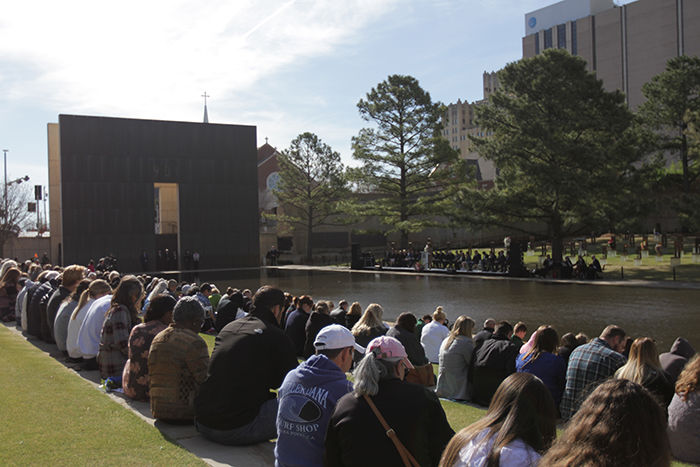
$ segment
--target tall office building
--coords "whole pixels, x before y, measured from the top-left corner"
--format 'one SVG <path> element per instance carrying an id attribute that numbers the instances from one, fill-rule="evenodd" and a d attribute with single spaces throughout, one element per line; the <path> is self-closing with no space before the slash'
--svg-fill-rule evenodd
<path id="1" fill-rule="evenodd" d="M 497 72 L 483 72 L 483 85 L 484 95 L 483 99 L 472 103 L 460 99 L 455 103 L 447 104 L 447 111 L 443 120 L 443 135 L 450 143 L 452 148 L 459 151 L 461 157 L 469 162 L 474 170 L 477 181 L 487 185 L 496 178 L 496 169 L 493 162 L 482 157 L 475 151 L 469 136 L 486 136 L 486 131 L 475 124 L 475 107 L 485 102 L 488 98 L 498 87 Z"/>
<path id="2" fill-rule="evenodd" d="M 700 0 L 639 0 L 619 6 L 612 0 L 565 0 L 525 15 L 525 36 L 522 40 L 524 58 L 532 57 L 549 48 L 563 48 L 587 61 L 588 69 L 594 72 L 608 90 L 619 89 L 626 94 L 630 108 L 634 109 L 643 102 L 642 86 L 654 76 L 664 71 L 667 61 L 679 55 L 700 56 Z"/>

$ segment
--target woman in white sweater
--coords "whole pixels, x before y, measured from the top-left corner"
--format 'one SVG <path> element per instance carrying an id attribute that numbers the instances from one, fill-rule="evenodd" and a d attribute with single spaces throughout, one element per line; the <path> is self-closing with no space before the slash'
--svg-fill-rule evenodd
<path id="1" fill-rule="evenodd" d="M 82 359 L 83 355 L 78 344 L 78 340 L 79 332 L 91 303 L 95 300 L 111 293 L 111 288 L 107 282 L 100 279 L 98 279 L 91 282 L 88 288 L 81 295 L 77 305 L 70 318 L 68 325 L 66 344 L 66 349 L 70 358 L 75 359 Z"/>
<path id="2" fill-rule="evenodd" d="M 433 321 L 425 325 L 422 330 L 421 337 L 421 343 L 425 351 L 426 356 L 431 363 L 438 363 L 440 347 L 443 341 L 449 334 L 449 330 L 444 324 L 447 316 L 439 305 L 433 314 Z"/>

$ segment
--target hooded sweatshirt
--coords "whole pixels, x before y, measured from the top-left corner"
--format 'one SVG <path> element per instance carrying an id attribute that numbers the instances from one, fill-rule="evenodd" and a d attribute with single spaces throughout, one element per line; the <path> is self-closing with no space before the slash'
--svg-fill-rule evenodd
<path id="1" fill-rule="evenodd" d="M 303 358 L 308 358 L 314 354 L 315 348 L 313 344 L 318 334 L 322 328 L 335 323 L 332 316 L 315 311 L 310 314 L 305 326 L 305 335 L 306 337 L 303 352 Z"/>
<path id="2" fill-rule="evenodd" d="M 353 390 L 353 385 L 348 381 L 344 372 L 333 362 L 324 355 L 314 355 L 287 374 L 278 394 L 279 406 L 277 420 L 278 440 L 275 448 L 276 466 L 323 466 L 324 443 L 328 424 L 337 402 L 341 397 Z"/>
<path id="3" fill-rule="evenodd" d="M 669 352 L 660 354 L 659 359 L 663 370 L 668 374 L 670 381 L 674 386 L 677 379 L 686 364 L 695 353 L 693 348 L 686 339 L 679 337 L 674 342 Z"/>

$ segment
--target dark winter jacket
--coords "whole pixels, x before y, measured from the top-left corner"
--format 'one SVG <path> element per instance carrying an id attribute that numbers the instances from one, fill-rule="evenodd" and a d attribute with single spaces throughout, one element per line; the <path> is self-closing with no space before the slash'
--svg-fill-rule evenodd
<path id="1" fill-rule="evenodd" d="M 314 342 L 316 337 L 321 329 L 332 324 L 336 324 L 334 320 L 328 315 L 315 311 L 310 314 L 305 327 L 305 339 L 304 350 L 302 355 L 304 359 L 308 358 L 315 353 Z"/>
<path id="2" fill-rule="evenodd" d="M 249 315 L 227 324 L 216 337 L 214 349 L 209 364 L 207 376 L 195 400 L 195 412 L 197 422 L 209 428 L 220 430 L 229 430 L 243 426 L 254 420 L 263 404 L 276 396 L 271 390 L 279 388 L 284 378 L 289 371 L 298 365 L 292 345 L 279 326 L 273 314 L 267 310 L 255 310 Z"/>
<path id="3" fill-rule="evenodd" d="M 352 330 L 353 326 L 358 322 L 361 317 L 361 315 L 353 314 L 346 314 L 345 317 L 345 323 L 346 327 L 350 330 Z"/>
<path id="4" fill-rule="evenodd" d="M 515 363 L 519 348 L 509 340 L 507 336 L 503 336 L 495 333 L 493 337 L 485 341 L 481 348 L 477 350 L 475 354 L 473 384 L 473 401 L 481 405 L 488 406 L 493 395 L 500 384 L 505 378 L 516 371 Z"/>
<path id="5" fill-rule="evenodd" d="M 245 304 L 245 300 L 240 292 L 236 292 L 230 297 L 222 299 L 217 306 L 215 325 L 214 326 L 217 332 L 221 331 L 228 323 L 235 320 L 239 308 L 243 308 Z"/>
<path id="6" fill-rule="evenodd" d="M 671 384 L 674 385 L 678 377 L 686 364 L 695 353 L 693 348 L 685 338 L 678 337 L 674 342 L 669 352 L 660 354 L 659 359 L 663 370 L 668 374 Z"/>
<path id="7" fill-rule="evenodd" d="M 309 314 L 305 313 L 302 309 L 295 309 L 287 318 L 284 332 L 291 341 L 295 350 L 295 356 L 302 356 L 304 352 L 304 348 L 306 337 L 305 329 Z"/>
<path id="8" fill-rule="evenodd" d="M 401 342 L 405 349 L 409 360 L 414 366 L 420 366 L 428 363 L 423 346 L 420 343 L 417 335 L 405 329 L 398 326 L 394 326 L 387 331 L 386 335 L 395 338 Z"/>
<path id="9" fill-rule="evenodd" d="M 41 335 L 41 318 L 38 312 L 34 312 L 31 306 L 34 296 L 43 284 L 37 281 L 27 290 L 26 296 L 27 334 L 39 338 Z M 36 309 L 38 311 L 39 301 L 36 301 Z"/>
<path id="10" fill-rule="evenodd" d="M 42 339 L 47 338 L 49 332 L 46 311 L 46 305 L 55 287 L 51 280 L 47 280 L 38 287 L 31 296 L 30 301 L 28 298 L 27 307 L 28 331 L 29 334 Z"/>
<path id="11" fill-rule="evenodd" d="M 336 324 L 340 324 L 341 325 L 346 326 L 346 316 L 347 312 L 341 308 L 340 308 L 333 310 L 330 314 L 331 318 L 335 321 Z"/>
<path id="12" fill-rule="evenodd" d="M 435 393 L 421 386 L 395 379 L 379 381 L 379 393 L 371 398 L 388 424 L 421 466 L 437 466 L 442 452 L 454 433 L 446 419 L 445 414 Z M 326 439 L 325 466 L 359 466 L 363 465 L 390 466 L 403 466 L 398 452 L 377 418 L 363 398 L 358 398 L 354 392 L 341 397 L 331 418 Z"/>
<path id="13" fill-rule="evenodd" d="M 475 334 L 473 339 L 474 345 L 474 353 L 482 346 L 484 342 L 492 337 L 494 332 L 494 328 L 483 328 L 482 330 Z"/>

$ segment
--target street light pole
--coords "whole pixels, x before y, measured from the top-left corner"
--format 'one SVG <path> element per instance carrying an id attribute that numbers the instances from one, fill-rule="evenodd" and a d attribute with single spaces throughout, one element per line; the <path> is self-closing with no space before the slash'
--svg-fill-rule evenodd
<path id="1" fill-rule="evenodd" d="M 8 222 L 8 209 L 7 188 L 7 166 L 6 155 L 8 151 L 7 149 L 3 149 L 4 157 L 4 208 L 5 226 Z"/>

